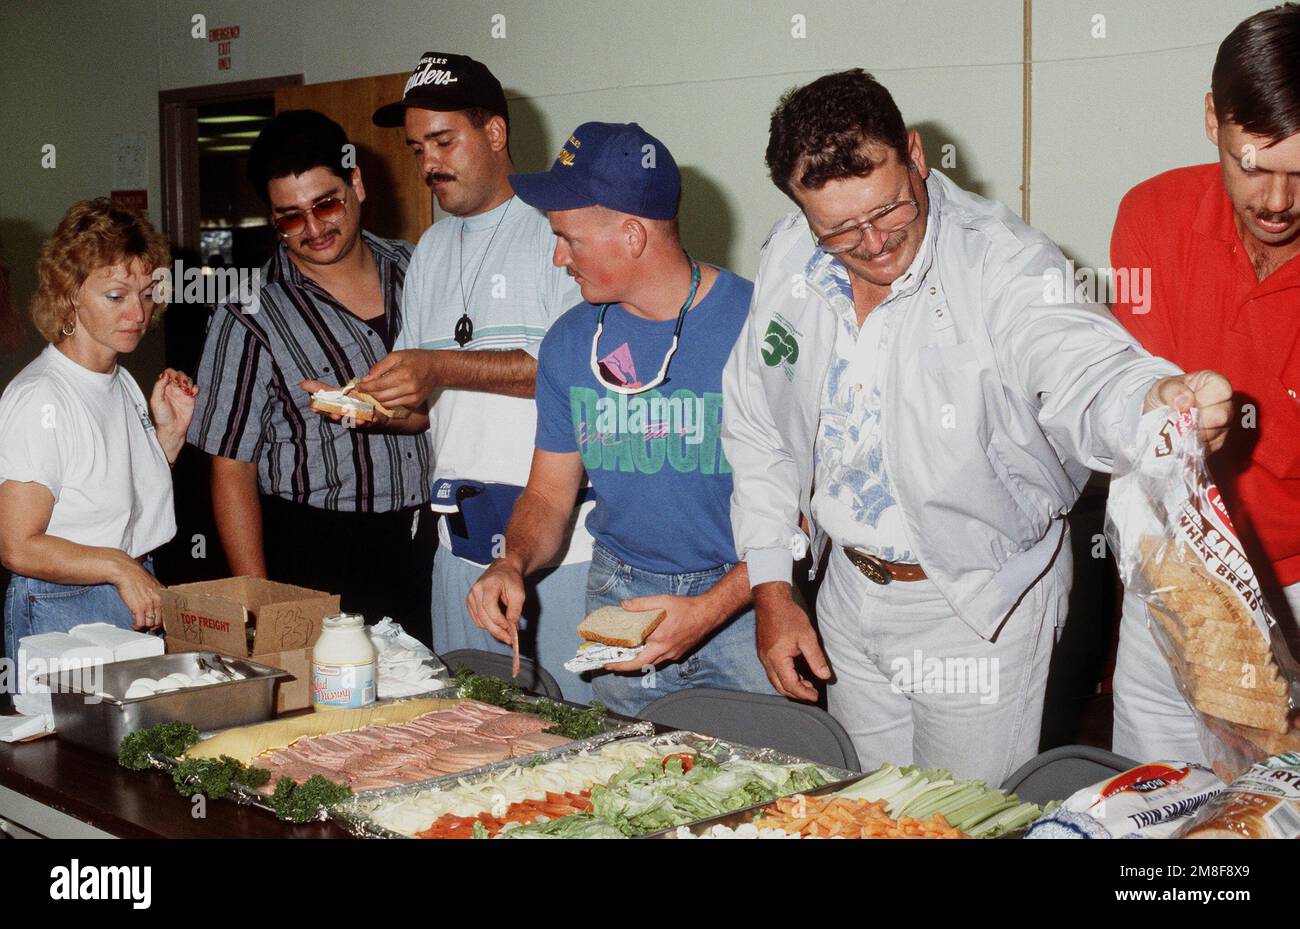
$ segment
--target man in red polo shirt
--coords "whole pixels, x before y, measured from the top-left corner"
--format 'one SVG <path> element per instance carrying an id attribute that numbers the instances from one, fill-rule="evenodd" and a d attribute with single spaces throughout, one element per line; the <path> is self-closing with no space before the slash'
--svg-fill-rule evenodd
<path id="1" fill-rule="evenodd" d="M 1219 47 L 1205 110 L 1207 136 L 1218 147 L 1219 163 L 1175 169 L 1139 184 L 1121 201 L 1110 247 L 1114 269 L 1150 269 L 1150 293 L 1114 303 L 1114 314 L 1148 350 L 1189 370 L 1212 368 L 1226 375 L 1234 387 L 1239 418 L 1224 447 L 1209 463 L 1270 602 L 1296 653 L 1300 595 L 1300 302 L 1300 5 L 1290 3 L 1252 16 L 1238 25 Z M 1114 686 L 1114 751 L 1138 759 L 1203 759 L 1192 711 L 1181 697 L 1147 627 L 1146 609 L 1137 596 L 1126 592 Z"/>

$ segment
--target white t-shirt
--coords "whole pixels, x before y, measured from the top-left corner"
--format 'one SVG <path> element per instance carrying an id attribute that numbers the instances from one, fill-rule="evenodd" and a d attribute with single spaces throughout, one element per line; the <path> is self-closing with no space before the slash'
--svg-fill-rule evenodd
<path id="1" fill-rule="evenodd" d="M 462 348 L 473 351 L 522 349 L 536 357 L 547 330 L 565 311 L 582 301 L 579 287 L 566 272 L 552 263 L 555 241 L 545 214 L 514 198 L 485 213 L 465 218 L 449 216 L 430 226 L 421 237 L 409 264 L 403 290 L 403 327 L 393 349 L 461 350 L 453 335 L 467 304 L 474 338 Z M 525 486 L 529 475 L 536 428 L 535 400 L 477 391 L 442 388 L 430 396 L 430 436 L 434 480 L 469 480 Z M 585 514 L 595 503 L 584 504 L 561 564 L 590 561 L 592 542 L 585 528 Z M 441 544 L 450 545 L 445 519 L 438 522 Z"/>
<path id="2" fill-rule="evenodd" d="M 90 371 L 50 345 L 15 377 L 0 397 L 0 481 L 39 482 L 52 492 L 55 502 L 46 534 L 84 545 L 117 548 L 137 558 L 169 541 L 176 532 L 170 467 L 155 434 L 144 396 L 133 378 L 120 364 L 107 374 Z"/>

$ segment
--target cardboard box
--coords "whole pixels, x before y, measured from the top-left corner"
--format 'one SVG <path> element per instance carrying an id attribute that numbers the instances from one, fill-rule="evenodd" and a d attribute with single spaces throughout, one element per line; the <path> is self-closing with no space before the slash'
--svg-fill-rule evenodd
<path id="1" fill-rule="evenodd" d="M 251 658 L 263 664 L 286 670 L 295 677 L 277 686 L 276 713 L 311 707 L 311 651 L 321 634 L 323 617 L 340 612 L 339 595 L 253 577 L 236 577 L 219 580 L 176 585 L 162 590 L 162 615 L 168 652 L 209 650 L 236 657 Z"/>

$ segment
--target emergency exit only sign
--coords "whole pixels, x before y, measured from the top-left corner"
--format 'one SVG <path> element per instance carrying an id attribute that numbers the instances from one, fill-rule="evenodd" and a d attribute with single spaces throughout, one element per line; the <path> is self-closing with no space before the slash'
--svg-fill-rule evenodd
<path id="1" fill-rule="evenodd" d="M 239 70 L 242 63 L 241 27 L 237 24 L 209 29 L 207 35 L 207 58 L 208 68 L 211 73 L 222 75 L 234 73 Z"/>

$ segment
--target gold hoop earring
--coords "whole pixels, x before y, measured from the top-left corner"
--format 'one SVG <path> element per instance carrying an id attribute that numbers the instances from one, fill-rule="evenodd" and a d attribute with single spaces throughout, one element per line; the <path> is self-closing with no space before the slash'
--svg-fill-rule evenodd
<path id="1" fill-rule="evenodd" d="M 76 328 L 75 319 L 70 323 L 65 323 L 60 330 L 62 336 L 68 337 L 74 334 Z"/>

